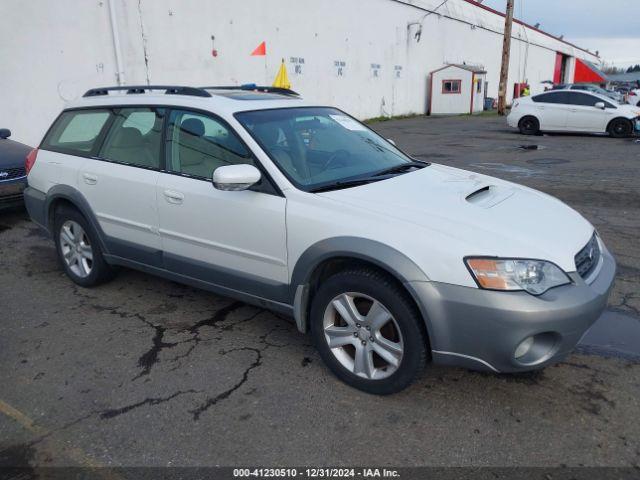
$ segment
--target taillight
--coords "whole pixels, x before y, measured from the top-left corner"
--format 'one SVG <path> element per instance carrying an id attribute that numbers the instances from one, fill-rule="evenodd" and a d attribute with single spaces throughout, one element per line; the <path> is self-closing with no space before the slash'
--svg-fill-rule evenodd
<path id="1" fill-rule="evenodd" d="M 30 171 L 33 167 L 36 161 L 38 150 L 37 148 L 33 148 L 26 157 L 25 162 L 25 170 L 28 175 Z"/>

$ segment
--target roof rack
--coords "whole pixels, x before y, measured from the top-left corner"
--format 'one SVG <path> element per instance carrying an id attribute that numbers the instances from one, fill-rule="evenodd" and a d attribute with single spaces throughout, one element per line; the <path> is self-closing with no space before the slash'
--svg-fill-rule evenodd
<path id="1" fill-rule="evenodd" d="M 267 86 L 259 86 L 253 83 L 249 84 L 244 84 L 237 86 L 212 86 L 200 87 L 201 89 L 230 90 L 238 90 L 259 92 L 268 93 L 272 93 L 290 96 L 299 96 L 299 94 L 293 90 L 279 87 Z"/>
<path id="2" fill-rule="evenodd" d="M 165 90 L 164 94 L 186 95 L 202 97 L 211 97 L 211 94 L 203 89 L 194 87 L 182 86 L 150 85 L 143 85 L 139 86 L 118 86 L 95 88 L 88 90 L 82 97 L 91 97 L 108 95 L 110 91 L 126 91 L 127 94 L 142 94 L 152 90 Z"/>

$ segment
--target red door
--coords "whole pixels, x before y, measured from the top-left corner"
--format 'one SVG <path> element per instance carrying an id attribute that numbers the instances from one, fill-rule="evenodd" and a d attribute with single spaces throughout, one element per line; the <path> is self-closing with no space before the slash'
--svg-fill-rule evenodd
<path id="1" fill-rule="evenodd" d="M 563 59 L 563 54 L 557 52 L 556 57 L 554 72 L 553 82 L 557 84 L 562 82 Z"/>

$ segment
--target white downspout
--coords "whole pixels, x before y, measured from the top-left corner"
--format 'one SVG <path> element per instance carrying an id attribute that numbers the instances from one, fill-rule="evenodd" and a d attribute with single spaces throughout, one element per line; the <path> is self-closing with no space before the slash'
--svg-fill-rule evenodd
<path id="1" fill-rule="evenodd" d="M 122 58 L 120 41 L 115 6 L 115 0 L 108 0 L 109 5 L 110 19 L 112 33 L 113 43 L 115 54 L 117 73 L 116 71 L 117 82 L 120 86 L 126 84 L 124 70 L 122 64 Z"/>

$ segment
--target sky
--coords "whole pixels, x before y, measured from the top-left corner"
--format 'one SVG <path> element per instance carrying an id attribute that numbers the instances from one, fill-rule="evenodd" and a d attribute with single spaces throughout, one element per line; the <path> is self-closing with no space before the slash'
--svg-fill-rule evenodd
<path id="1" fill-rule="evenodd" d="M 599 51 L 603 60 L 618 67 L 640 64 L 640 0 L 515 0 L 515 17 L 533 25 L 540 22 L 542 30 L 555 35 L 564 35 L 565 40 L 592 51 Z M 484 0 L 483 4 L 504 12 L 507 0 Z"/>

